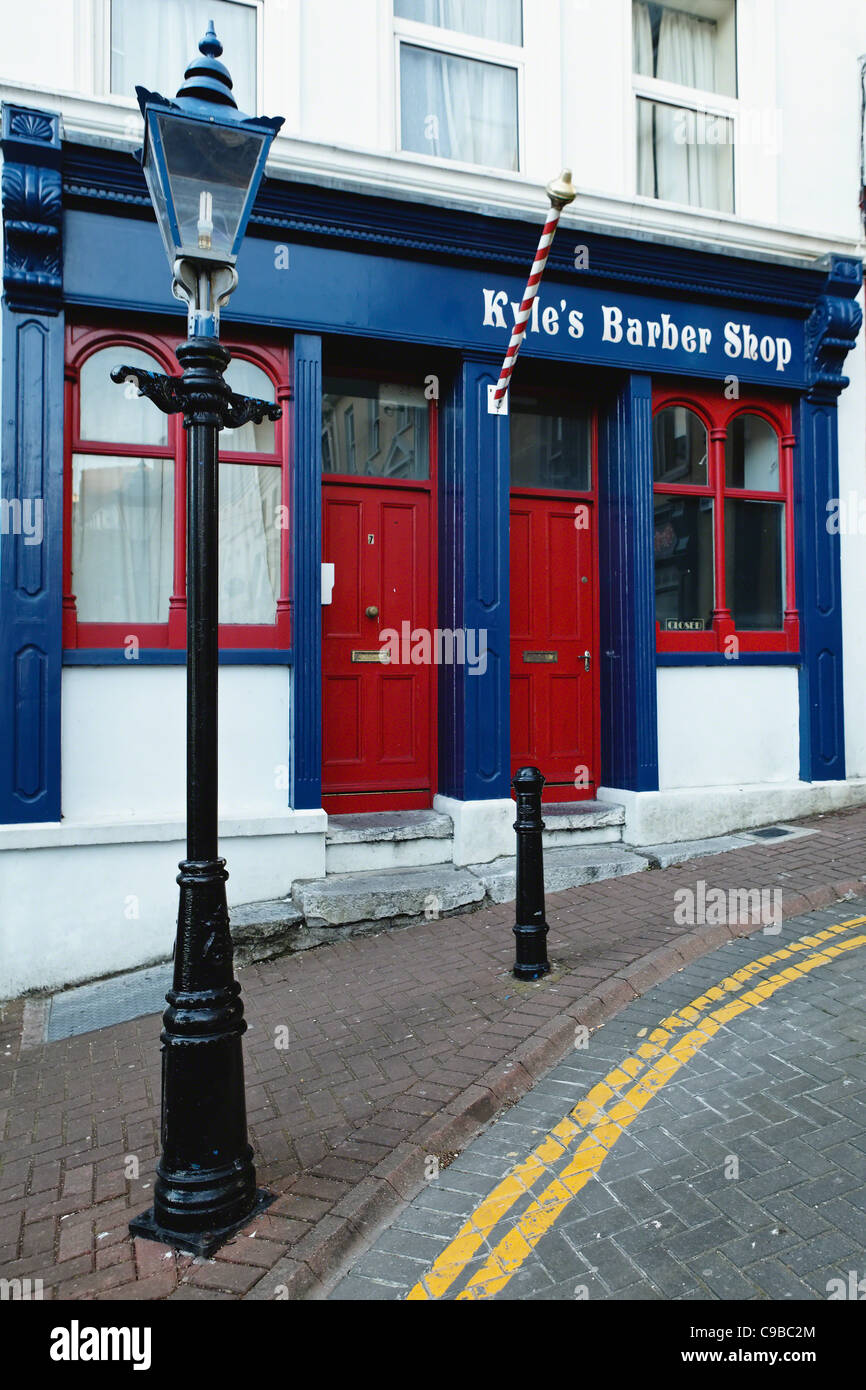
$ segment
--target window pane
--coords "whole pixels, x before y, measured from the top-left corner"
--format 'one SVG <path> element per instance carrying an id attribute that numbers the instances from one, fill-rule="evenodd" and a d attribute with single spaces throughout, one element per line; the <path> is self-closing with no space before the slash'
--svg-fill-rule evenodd
<path id="1" fill-rule="evenodd" d="M 120 622 L 158 623 L 167 621 L 173 574 L 174 465 L 172 460 L 75 455 L 72 470 L 72 588 L 76 596 L 78 621 L 108 623 Z"/>
<path id="2" fill-rule="evenodd" d="M 395 16 L 500 42 L 518 45 L 522 44 L 522 0 L 395 0 Z"/>
<path id="3" fill-rule="evenodd" d="M 280 585 L 280 529 L 278 523 L 278 510 L 281 500 L 281 469 L 277 466 L 220 463 L 219 472 L 219 622 L 238 624 L 274 624 Z"/>
<path id="4" fill-rule="evenodd" d="M 734 212 L 734 184 L 733 121 L 723 117 L 689 109 L 637 99 L 637 146 L 638 194 L 669 202 L 729 213 Z"/>
<path id="5" fill-rule="evenodd" d="M 178 89 L 185 68 L 198 51 L 198 46 L 212 18 L 224 51 L 222 59 L 232 75 L 234 95 L 241 112 L 256 115 L 256 20 L 254 7 L 230 0 L 111 0 L 111 92 L 134 98 L 136 83 L 171 98 Z"/>
<path id="6" fill-rule="evenodd" d="M 711 625 L 714 596 L 713 561 L 713 503 L 711 498 L 656 495 L 654 499 L 655 530 L 654 535 L 656 615 L 663 630 L 709 629 Z"/>
<path id="7" fill-rule="evenodd" d="M 233 392 L 256 398 L 273 402 L 275 398 L 275 389 L 271 378 L 259 367 L 243 358 L 237 357 L 231 360 L 224 374 L 225 378 Z M 221 431 L 220 438 L 221 448 L 231 451 L 270 453 L 275 452 L 275 422 L 265 419 L 261 424 L 248 423 L 240 427 Z"/>
<path id="8" fill-rule="evenodd" d="M 700 90 L 736 97 L 736 21 L 735 0 L 673 0 L 666 5 L 640 0 L 633 0 L 633 66 L 636 73 Z"/>
<path id="9" fill-rule="evenodd" d="M 591 489 L 591 418 L 588 412 L 559 416 L 532 399 L 511 398 L 510 408 L 511 484 L 516 486 L 587 491 Z"/>
<path id="10" fill-rule="evenodd" d="M 785 582 L 783 537 L 784 531 L 784 508 L 782 504 L 728 499 L 725 504 L 725 557 L 727 602 L 739 630 L 779 630 L 782 626 Z"/>
<path id="11" fill-rule="evenodd" d="M 653 439 L 654 481 L 660 483 L 708 485 L 707 459 L 708 446 L 706 428 L 698 416 L 684 407 L 676 406 L 662 410 L 653 419 Z"/>
<path id="12" fill-rule="evenodd" d="M 330 378 L 323 382 L 322 452 L 324 472 L 421 480 L 429 478 L 428 402 L 420 388 Z"/>
<path id="13" fill-rule="evenodd" d="M 400 44 L 401 89 L 401 148 L 407 150 L 492 168 L 518 171 L 517 96 L 517 73 L 515 69 Z"/>
<path id="14" fill-rule="evenodd" d="M 122 364 L 157 372 L 162 370 L 160 364 L 148 354 L 135 348 L 121 345 L 97 351 L 84 362 L 80 374 L 80 438 L 105 442 L 165 446 L 168 438 L 168 419 L 152 402 L 139 395 L 133 383 L 116 384 L 111 381 L 110 372 L 112 368 Z"/>
<path id="15" fill-rule="evenodd" d="M 728 425 L 725 452 L 726 486 L 757 491 L 780 491 L 779 439 L 771 425 L 761 417 L 748 414 L 734 418 Z"/>

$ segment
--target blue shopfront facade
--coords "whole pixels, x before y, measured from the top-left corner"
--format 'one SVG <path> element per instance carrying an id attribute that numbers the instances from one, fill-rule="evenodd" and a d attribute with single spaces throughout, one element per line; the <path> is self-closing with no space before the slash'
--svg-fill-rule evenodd
<path id="1" fill-rule="evenodd" d="M 483 675 L 457 663 L 438 669 L 436 792 L 458 803 L 506 799 L 511 779 L 509 547 L 509 421 L 488 411 L 488 387 L 495 382 L 538 233 L 535 223 L 271 178 L 260 193 L 240 259 L 240 284 L 223 327 L 265 336 L 287 349 L 290 646 L 225 651 L 225 662 L 284 665 L 293 671 L 287 800 L 297 811 L 322 806 L 322 360 L 410 354 L 423 380 L 435 379 L 439 410 L 436 512 L 438 539 L 436 622 L 439 628 L 485 631 L 487 658 Z M 800 781 L 845 779 L 840 539 L 827 524 L 827 502 L 838 496 L 837 412 L 845 359 L 860 329 L 861 262 L 844 257 L 798 265 L 579 230 L 575 222 L 560 229 L 517 372 L 550 376 L 593 402 L 597 424 L 597 532 L 600 785 L 635 794 L 659 787 L 657 677 L 659 666 L 726 666 L 730 651 L 659 644 L 656 609 L 653 432 L 653 391 L 669 382 L 734 401 L 739 390 L 788 410 L 796 606 L 795 643 L 736 652 L 740 665 L 787 665 L 799 671 Z M 7 105 L 3 109 L 2 481 L 6 523 L 24 499 L 41 503 L 42 544 L 7 523 L 0 541 L 0 824 L 58 822 L 64 811 L 60 687 L 64 665 L 128 665 L 124 651 L 64 646 L 65 342 L 68 324 L 99 322 L 145 332 L 173 322 L 164 255 L 140 171 L 129 152 L 61 141 L 57 115 Z M 182 661 L 182 652 L 142 648 L 141 665 Z"/>

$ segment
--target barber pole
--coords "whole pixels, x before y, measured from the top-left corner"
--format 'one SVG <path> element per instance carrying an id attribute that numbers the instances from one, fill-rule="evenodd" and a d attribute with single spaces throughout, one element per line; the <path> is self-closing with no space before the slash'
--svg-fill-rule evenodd
<path id="1" fill-rule="evenodd" d="M 535 258 L 516 319 L 511 339 L 504 360 L 499 379 L 492 398 L 492 408 L 494 412 L 507 391 L 518 353 L 526 332 L 526 328 L 545 268 L 562 210 L 576 198 L 576 191 L 573 185 L 571 171 L 566 168 L 559 177 L 546 186 L 551 205 L 551 212 L 545 224 L 538 246 Z"/>

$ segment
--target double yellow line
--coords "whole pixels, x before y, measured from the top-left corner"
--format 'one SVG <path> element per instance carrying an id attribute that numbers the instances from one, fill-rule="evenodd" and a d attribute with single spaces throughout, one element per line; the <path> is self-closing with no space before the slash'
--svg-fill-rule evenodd
<path id="1" fill-rule="evenodd" d="M 866 917 L 857 917 L 816 932 L 745 965 L 669 1017 L 580 1101 L 477 1207 L 427 1273 L 407 1294 L 409 1300 L 440 1300 L 464 1271 L 512 1207 L 546 1178 L 551 1179 L 513 1223 L 457 1295 L 457 1299 L 477 1300 L 494 1297 L 508 1282 L 575 1195 L 600 1169 L 603 1161 L 632 1121 L 664 1086 L 729 1021 L 754 1006 L 761 1005 L 777 991 L 846 952 L 866 945 L 866 934 L 848 935 L 854 928 L 866 924 Z M 745 990 L 743 986 L 785 960 L 791 963 Z M 568 1160 L 554 1177 L 551 1167 L 564 1159 Z"/>

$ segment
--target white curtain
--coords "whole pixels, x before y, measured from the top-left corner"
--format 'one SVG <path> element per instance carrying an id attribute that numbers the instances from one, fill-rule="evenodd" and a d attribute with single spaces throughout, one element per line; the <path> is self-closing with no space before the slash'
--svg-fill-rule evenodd
<path id="1" fill-rule="evenodd" d="M 170 460 L 78 455 L 73 459 L 72 546 L 72 589 L 77 601 L 77 615 L 80 622 L 121 623 L 166 623 L 173 578 L 174 463 Z"/>
<path id="2" fill-rule="evenodd" d="M 637 131 L 637 189 L 640 196 L 656 197 L 653 107 L 650 102 L 638 99 L 636 105 Z M 633 72 L 648 76 L 653 76 L 653 43 L 650 17 L 648 7 L 644 0 L 633 0 Z"/>
<path id="3" fill-rule="evenodd" d="M 401 95 L 403 148 L 482 166 L 516 171 L 518 166 L 516 72 L 506 67 L 457 57 L 404 44 L 401 48 Z"/>
<path id="4" fill-rule="evenodd" d="M 180 85 L 185 68 L 197 52 L 211 19 L 224 50 L 222 58 L 232 77 L 234 94 L 240 109 L 249 114 L 256 114 L 256 11 L 254 7 L 224 0 L 111 0 L 111 87 L 113 92 L 132 97 L 137 83 L 172 98 Z"/>
<path id="5" fill-rule="evenodd" d="M 519 45 L 522 41 L 521 0 L 395 0 L 395 14 L 400 17 L 500 42 Z"/>
<path id="6" fill-rule="evenodd" d="M 692 113 L 659 104 L 655 112 L 657 197 L 666 201 L 708 208 L 720 208 L 728 203 L 721 198 L 720 159 L 724 146 L 707 143 L 704 138 L 706 122 L 699 126 Z M 682 12 L 664 9 L 659 30 L 656 75 L 658 79 L 703 91 L 715 91 L 715 26 Z"/>
<path id="7" fill-rule="evenodd" d="M 248 464 L 221 464 L 219 472 L 219 621 L 223 623 L 270 624 L 274 623 L 280 580 L 280 532 L 277 521 L 281 495 L 281 471 L 280 467 Z"/>

